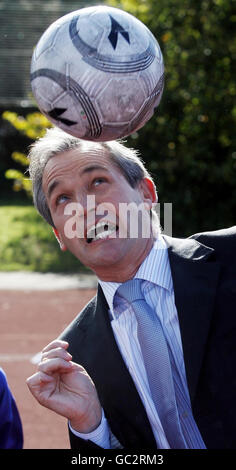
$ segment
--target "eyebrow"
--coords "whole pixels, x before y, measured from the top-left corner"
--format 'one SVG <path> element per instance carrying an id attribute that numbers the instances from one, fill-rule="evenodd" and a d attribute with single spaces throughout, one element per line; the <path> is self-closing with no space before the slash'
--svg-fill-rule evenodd
<path id="1" fill-rule="evenodd" d="M 93 172 L 95 170 L 102 170 L 108 172 L 108 168 L 107 170 L 104 166 L 98 165 L 92 165 L 90 166 L 85 168 L 80 174 L 80 176 L 83 176 L 84 174 Z M 50 199 L 52 193 L 59 184 L 60 182 L 57 180 L 56 180 L 49 184 L 47 194 L 48 198 Z"/>
<path id="2" fill-rule="evenodd" d="M 58 186 L 59 182 L 60 181 L 55 180 L 55 181 L 51 183 L 48 187 L 47 193 L 47 197 L 50 199 L 52 193 L 57 186 Z"/>

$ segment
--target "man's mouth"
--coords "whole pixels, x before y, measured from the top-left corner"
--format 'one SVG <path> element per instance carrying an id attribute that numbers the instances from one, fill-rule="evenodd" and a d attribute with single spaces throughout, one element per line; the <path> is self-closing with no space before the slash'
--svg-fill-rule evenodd
<path id="1" fill-rule="evenodd" d="M 98 240 L 107 238 L 108 237 L 118 231 L 118 225 L 115 224 L 110 222 L 101 221 L 89 228 L 87 232 L 86 240 L 88 244 Z"/>

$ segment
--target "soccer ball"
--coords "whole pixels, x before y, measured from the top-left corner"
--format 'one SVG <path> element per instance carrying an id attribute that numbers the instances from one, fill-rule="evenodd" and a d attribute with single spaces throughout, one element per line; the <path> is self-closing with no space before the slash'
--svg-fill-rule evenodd
<path id="1" fill-rule="evenodd" d="M 125 137 L 140 129 L 152 116 L 155 108 L 159 105 L 164 87 L 164 65 L 161 51 L 158 43 L 147 27 L 135 17 L 119 9 L 106 6 L 93 6 L 75 11 L 64 16 L 50 25 L 40 39 L 34 51 L 31 66 L 31 81 L 33 93 L 41 112 L 54 124 L 73 136 L 92 141 L 107 141 Z"/>

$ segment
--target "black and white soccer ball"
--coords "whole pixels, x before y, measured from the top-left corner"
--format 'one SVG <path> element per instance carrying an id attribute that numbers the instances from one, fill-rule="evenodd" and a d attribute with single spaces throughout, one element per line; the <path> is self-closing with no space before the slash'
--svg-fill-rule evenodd
<path id="1" fill-rule="evenodd" d="M 31 81 L 33 93 L 41 112 L 54 124 L 73 136 L 92 141 L 106 141 L 124 137 L 133 133 L 142 127 L 152 116 L 155 108 L 159 105 L 164 87 L 164 67 L 162 54 L 158 43 L 150 31 L 143 23 L 133 16 L 122 10 L 106 6 L 93 6 L 75 11 L 62 17 L 49 26 L 40 39 L 34 51 L 31 66 Z"/>

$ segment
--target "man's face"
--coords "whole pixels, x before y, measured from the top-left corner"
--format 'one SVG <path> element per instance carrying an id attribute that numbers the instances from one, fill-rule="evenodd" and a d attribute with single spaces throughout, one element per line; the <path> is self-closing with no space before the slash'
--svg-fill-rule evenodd
<path id="1" fill-rule="evenodd" d="M 113 281 L 117 280 L 121 282 L 133 276 L 153 244 L 153 237 L 143 238 L 141 229 L 135 237 L 130 237 L 130 229 L 127 225 L 127 215 L 122 208 L 131 203 L 145 206 L 144 214 L 138 225 L 150 224 L 149 210 L 155 200 L 155 190 L 150 180 L 145 179 L 140 182 L 136 188 L 132 188 L 119 169 L 110 159 L 108 154 L 101 149 L 99 153 L 92 150 L 88 153 L 82 153 L 75 149 L 60 154 L 50 159 L 45 168 L 43 176 L 43 188 L 53 220 L 63 246 L 70 250 L 82 263 L 92 269 L 100 279 Z M 83 236 L 68 238 L 65 228 L 72 213 L 69 209 L 71 203 L 76 203 L 80 209 L 77 215 L 77 225 L 81 223 Z M 102 221 L 104 229 L 99 229 L 95 232 L 95 226 Z M 95 201 L 95 206 L 91 207 L 90 200 Z M 124 237 L 125 227 L 128 228 L 126 237 Z M 108 225 L 104 225 L 107 218 Z M 107 211 L 101 210 L 107 207 Z"/>

